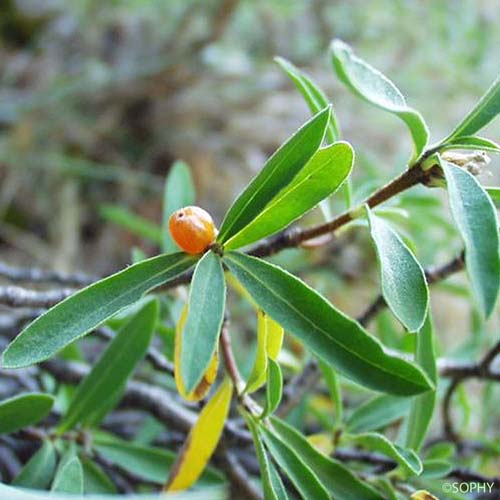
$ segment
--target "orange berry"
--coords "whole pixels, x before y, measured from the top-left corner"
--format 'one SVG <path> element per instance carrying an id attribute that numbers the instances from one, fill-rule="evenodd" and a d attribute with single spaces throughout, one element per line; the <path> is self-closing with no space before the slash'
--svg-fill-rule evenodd
<path id="1" fill-rule="evenodd" d="M 174 212 L 170 217 L 169 222 L 169 228 L 171 236 L 179 247 L 188 254 L 198 254 L 204 252 L 215 240 L 217 233 L 214 223 L 210 214 L 201 208 L 196 206 L 188 206 Z"/>

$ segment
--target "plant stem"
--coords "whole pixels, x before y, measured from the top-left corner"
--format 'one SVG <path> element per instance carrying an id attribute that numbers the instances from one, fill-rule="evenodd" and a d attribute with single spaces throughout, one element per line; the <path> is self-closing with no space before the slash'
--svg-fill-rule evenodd
<path id="1" fill-rule="evenodd" d="M 259 257 L 265 257 L 276 253 L 286 248 L 296 247 L 308 240 L 330 233 L 334 232 L 360 216 L 362 206 L 367 205 L 371 208 L 377 206 L 400 193 L 424 181 L 428 173 L 421 168 L 423 158 L 419 162 L 385 185 L 376 191 L 357 207 L 341 214 L 329 222 L 321 224 L 302 230 L 291 230 L 285 231 L 272 239 L 265 241 L 253 248 L 250 254 Z"/>

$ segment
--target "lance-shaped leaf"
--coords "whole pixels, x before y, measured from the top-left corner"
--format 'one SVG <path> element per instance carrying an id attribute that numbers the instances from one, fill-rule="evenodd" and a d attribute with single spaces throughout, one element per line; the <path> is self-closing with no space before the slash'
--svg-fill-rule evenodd
<path id="1" fill-rule="evenodd" d="M 344 375 L 369 388 L 398 395 L 412 395 L 429 390 L 433 385 L 420 368 L 402 359 L 387 354 L 378 340 L 367 333 L 359 324 L 336 309 L 323 297 L 299 279 L 278 267 L 259 259 L 235 252 L 228 252 L 225 257 L 224 262 L 262 309 L 284 327 L 286 331 L 297 337 L 317 356 L 338 369 Z"/>
<path id="2" fill-rule="evenodd" d="M 265 500 L 287 500 L 288 496 L 277 471 L 275 471 L 271 461 L 269 460 L 260 435 L 259 432 L 259 423 L 253 419 L 253 417 L 245 413 L 242 413 L 251 432 L 259 465 L 264 496 Z"/>
<path id="3" fill-rule="evenodd" d="M 350 47 L 340 40 L 333 40 L 331 47 L 333 65 L 339 77 L 350 90 L 366 101 L 382 109 L 394 114 L 404 121 L 408 127 L 412 136 L 415 150 L 413 160 L 417 159 L 423 152 L 427 144 L 429 133 L 426 125 L 420 113 L 408 106 L 404 97 L 396 86 L 385 76 L 379 71 L 355 55 Z"/>
<path id="4" fill-rule="evenodd" d="M 222 224 L 218 237 L 218 241 L 223 243 L 242 229 L 254 219 L 264 208 L 283 188 L 289 184 L 296 175 L 311 158 L 321 145 L 330 116 L 330 108 L 328 107 L 313 117 L 304 125 L 285 143 L 273 154 L 259 173 L 239 196 L 227 213 Z"/>
<path id="5" fill-rule="evenodd" d="M 97 282 L 76 293 L 58 304 L 32 322 L 7 348 L 3 355 L 2 362 L 4 367 L 15 368 L 26 366 L 48 359 L 61 349 L 98 326 L 116 313 L 140 299 L 147 291 L 167 282 L 187 270 L 196 262 L 196 258 L 182 253 L 162 255 L 145 260 L 131 266 L 126 269 Z"/>
<path id="6" fill-rule="evenodd" d="M 366 207 L 370 230 L 378 258 L 381 278 L 382 293 L 388 305 L 407 330 L 414 332 L 420 329 L 426 317 L 429 299 L 428 289 L 423 269 L 410 250 L 395 231 L 382 219 L 374 214 Z"/>
<path id="7" fill-rule="evenodd" d="M 465 262 L 472 288 L 482 310 L 486 318 L 490 315 L 496 302 L 500 281 L 500 265 L 498 224 L 495 208 L 490 198 L 474 176 L 465 170 L 445 161 L 440 161 L 446 178 L 449 201 L 453 217 L 463 239 L 465 248 Z"/>
<path id="8" fill-rule="evenodd" d="M 289 444 L 283 440 L 275 433 L 263 426 L 259 426 L 259 430 L 267 448 L 280 467 L 290 479 L 301 496 L 305 499 L 321 499 L 326 500 L 330 498 L 327 491 L 314 472 L 310 468 L 308 463 L 301 458 L 297 450 L 292 448 Z"/>
<path id="9" fill-rule="evenodd" d="M 257 348 L 254 364 L 251 372 L 248 378 L 245 392 L 254 392 L 263 385 L 266 379 L 266 373 L 268 365 L 268 358 L 276 360 L 281 348 L 284 332 L 283 328 L 261 310 L 258 310 Z"/>
<path id="10" fill-rule="evenodd" d="M 186 393 L 180 371 L 181 365 L 180 357 L 183 339 L 184 326 L 186 321 L 188 310 L 187 303 L 182 311 L 178 322 L 176 326 L 176 330 L 174 354 L 174 376 L 177 389 L 180 395 L 188 401 L 198 401 L 204 398 L 210 389 L 216 378 L 218 366 L 218 356 L 217 347 L 207 369 L 204 373 L 201 380 L 191 393 Z"/>
<path id="11" fill-rule="evenodd" d="M 383 435 L 378 433 L 364 433 L 353 435 L 344 435 L 343 439 L 348 442 L 364 447 L 371 451 L 379 452 L 393 459 L 407 471 L 414 475 L 418 475 L 422 472 L 423 468 L 422 464 L 419 458 L 413 450 L 407 449 L 393 443 Z"/>
<path id="12" fill-rule="evenodd" d="M 167 481 L 168 475 L 176 459 L 175 453 L 167 449 L 162 449 L 157 447 L 147 446 L 121 439 L 113 435 L 100 432 L 93 433 L 93 443 L 96 450 L 110 462 L 122 469 L 142 478 L 147 481 L 162 485 Z M 214 485 L 224 482 L 223 476 L 216 470 L 208 466 L 199 479 L 198 484 Z"/>
<path id="13" fill-rule="evenodd" d="M 282 397 L 283 379 L 281 369 L 278 363 L 269 358 L 268 360 L 266 394 L 266 402 L 261 419 L 273 413 L 278 407 Z"/>
<path id="14" fill-rule="evenodd" d="M 421 477 L 426 479 L 443 478 L 449 474 L 453 468 L 453 466 L 451 462 L 444 460 L 431 459 L 429 460 L 424 460 L 423 464 L 424 470 Z"/>
<path id="15" fill-rule="evenodd" d="M 44 418 L 49 414 L 54 403 L 54 398 L 48 394 L 36 393 L 25 393 L 0 402 L 0 434 L 7 433 L 12 433 L 25 427 L 36 423 Z"/>
<path id="16" fill-rule="evenodd" d="M 104 205 L 100 207 L 100 212 L 103 218 L 142 238 L 146 239 L 156 244 L 161 244 L 162 238 L 162 228 L 149 220 L 134 213 L 124 207 L 117 205 Z"/>
<path id="17" fill-rule="evenodd" d="M 307 75 L 287 60 L 277 56 L 274 60 L 285 71 L 304 98 L 312 113 L 316 113 L 325 108 L 330 104 L 328 98 L 318 85 Z M 331 118 L 326 131 L 326 140 L 331 144 L 340 138 L 338 123 L 335 114 L 332 109 Z"/>
<path id="18" fill-rule="evenodd" d="M 342 423 L 343 415 L 343 406 L 341 390 L 339 377 L 335 370 L 331 366 L 320 360 L 319 365 L 323 378 L 330 394 L 330 397 L 335 409 L 335 425 L 339 425 Z"/>
<path id="19" fill-rule="evenodd" d="M 252 393 L 260 388 L 265 382 L 268 363 L 267 350 L 267 326 L 263 318 L 267 317 L 264 312 L 259 310 L 258 315 L 257 344 L 255 358 L 252 370 L 247 380 L 247 383 L 244 392 Z"/>
<path id="20" fill-rule="evenodd" d="M 312 113 L 316 113 L 328 106 L 329 102 L 327 97 L 320 87 L 307 75 L 285 59 L 278 57 L 274 59 L 278 64 L 288 75 L 304 98 Z M 337 119 L 334 110 L 332 109 L 330 120 L 326 132 L 325 138 L 327 143 L 330 144 L 340 139 L 340 132 Z M 349 177 L 343 185 L 343 192 L 348 208 L 350 207 L 352 195 L 352 189 Z M 329 201 L 326 199 L 320 203 L 321 210 L 326 220 L 330 220 L 332 216 Z"/>
<path id="21" fill-rule="evenodd" d="M 433 390 L 414 398 L 406 425 L 405 432 L 405 445 L 410 448 L 418 452 L 422 445 L 426 436 L 433 415 L 436 402 L 437 392 Z M 437 370 L 433 327 L 430 308 L 426 320 L 421 330 L 416 337 L 415 359 L 420 365 L 435 384 L 437 383 Z"/>
<path id="22" fill-rule="evenodd" d="M 464 119 L 453 131 L 448 138 L 442 142 L 445 143 L 453 139 L 463 136 L 471 136 L 491 122 L 500 112 L 500 77 L 498 77 L 472 110 L 468 113 Z"/>
<path id="23" fill-rule="evenodd" d="M 83 457 L 81 461 L 83 473 L 84 493 L 87 494 L 117 494 L 117 488 L 113 482 L 99 465 L 89 458 Z"/>
<path id="24" fill-rule="evenodd" d="M 51 489 L 52 492 L 64 493 L 83 494 L 83 469 L 80 461 L 76 454 L 76 450 L 74 446 L 70 446 L 66 452 L 63 455 L 57 469 Z"/>
<path id="25" fill-rule="evenodd" d="M 125 384 L 138 363 L 142 360 L 147 350 L 152 337 L 158 316 L 159 307 L 157 299 L 148 303 L 123 326 L 101 356 L 90 372 L 80 384 L 59 427 L 59 432 L 64 432 L 73 427 L 80 422 L 87 425 L 89 421 L 96 423 L 92 416 L 96 414 L 103 418 L 103 408 L 108 409 L 108 401 L 111 395 L 113 400 L 117 400 L 125 388 Z M 115 392 L 117 388 L 121 389 L 119 393 Z"/>
<path id="26" fill-rule="evenodd" d="M 56 451 L 51 441 L 44 441 L 42 445 L 32 456 L 12 483 L 13 485 L 25 488 L 41 490 L 46 489 L 51 483 L 56 467 Z"/>
<path id="27" fill-rule="evenodd" d="M 209 250 L 199 262 L 195 270 L 190 290 L 187 318 L 183 330 L 180 351 L 180 372 L 185 391 L 189 394 L 197 387 L 208 368 L 216 350 L 224 314 L 226 291 L 223 268 L 219 256 Z"/>
<path id="28" fill-rule="evenodd" d="M 408 414 L 412 402 L 410 398 L 405 398 L 388 395 L 378 395 L 357 407 L 346 421 L 346 427 L 349 432 L 363 432 L 381 429 Z"/>
<path id="29" fill-rule="evenodd" d="M 168 481 L 165 487 L 165 491 L 182 491 L 193 485 L 201 475 L 212 455 L 220 439 L 229 411 L 233 388 L 230 379 L 225 379 L 213 396 L 202 410 L 195 425 L 190 432 L 174 464 Z"/>
<path id="30" fill-rule="evenodd" d="M 367 484 L 358 479 L 349 469 L 337 461 L 319 452 L 301 433 L 285 422 L 271 416 L 272 430 L 277 436 L 297 453 L 301 460 L 308 465 L 335 500 L 382 500 L 382 496 Z M 315 497 L 305 497 L 308 498 L 317 498 Z"/>
<path id="31" fill-rule="evenodd" d="M 347 142 L 337 142 L 316 152 L 310 160 L 291 182 L 251 221 L 240 232 L 229 238 L 225 245 L 226 249 L 233 249 L 248 245 L 256 241 L 279 231 L 312 209 L 322 200 L 334 193 L 345 180 L 351 171 L 354 155 L 352 148 Z"/>
<path id="32" fill-rule="evenodd" d="M 462 137 L 457 137 L 451 140 L 447 140 L 441 148 L 440 146 L 440 151 L 444 151 L 450 149 L 466 149 L 486 151 L 494 153 L 500 153 L 500 145 L 489 139 L 484 138 L 476 136 L 460 136 Z"/>
<path id="33" fill-rule="evenodd" d="M 192 205 L 194 204 L 196 195 L 193 181 L 189 167 L 185 162 L 178 160 L 170 168 L 165 184 L 163 206 L 163 233 L 162 250 L 167 253 L 175 252 L 178 248 L 171 236 L 168 225 L 169 219 L 173 212 L 183 207 Z"/>
<path id="34" fill-rule="evenodd" d="M 159 484 L 164 484 L 167 478 L 168 472 L 175 460 L 175 454 L 171 451 L 153 447 L 143 446 L 136 443 L 123 440 L 112 435 L 96 432 L 93 436 L 93 446 L 106 460 L 120 468 L 142 478 L 147 481 Z"/>

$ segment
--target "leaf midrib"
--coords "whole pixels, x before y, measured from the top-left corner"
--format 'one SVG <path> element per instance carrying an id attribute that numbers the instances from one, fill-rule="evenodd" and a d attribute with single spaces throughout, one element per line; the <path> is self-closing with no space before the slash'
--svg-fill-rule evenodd
<path id="1" fill-rule="evenodd" d="M 63 427 L 66 429 L 71 427 L 79 421 L 78 417 L 78 413 L 98 390 L 96 390 L 100 387 L 99 380 L 97 384 L 93 384 L 92 388 L 85 393 L 85 396 L 79 399 L 79 405 L 77 402 L 72 413 L 72 419 L 70 414 L 68 411 L 67 421 Z M 114 358 L 115 364 L 109 363 L 105 366 L 103 371 L 99 375 L 101 380 L 105 379 L 109 373 L 113 371 L 116 362 L 124 358 L 127 353 L 125 348 L 128 346 L 137 338 L 137 331 L 134 335 L 129 335 L 123 342 L 122 349 L 118 353 L 118 355 Z M 94 407 L 91 413 L 97 411 Z M 119 332 L 116 338 L 119 339 L 118 335 L 124 332 Z M 142 335 L 142 331 L 138 330 L 140 335 Z M 78 396 L 77 392 L 74 397 Z M 129 373 L 133 370 L 133 366 Z"/>
<path id="2" fill-rule="evenodd" d="M 318 331 L 328 338 L 332 340 L 343 348 L 362 361 L 369 365 L 377 368 L 391 376 L 397 376 L 403 380 L 411 383 L 415 386 L 422 387 L 422 385 L 416 383 L 411 379 L 403 377 L 399 374 L 387 371 L 383 366 L 369 361 L 362 357 L 356 352 L 345 346 L 334 337 L 328 335 L 327 331 L 319 327 L 297 309 L 270 288 L 266 287 L 275 297 L 279 299 L 297 313 Z M 265 286 L 264 282 L 246 268 L 239 264 L 241 268 L 242 268 L 252 276 L 256 281 Z M 369 338 L 373 341 L 376 340 L 371 337 Z M 383 348 L 379 346 L 382 352 L 383 352 Z M 313 292 L 307 285 L 304 285 Z M 343 314 L 338 311 L 340 315 Z M 345 319 L 349 321 L 348 318 Z"/>
<path id="3" fill-rule="evenodd" d="M 204 311 L 206 310 L 206 305 L 210 294 L 209 294 L 212 277 L 217 270 L 217 265 L 219 264 L 216 256 L 212 264 L 209 261 L 210 267 L 204 278 L 202 285 L 204 290 L 201 290 L 201 286 L 197 286 L 198 290 L 199 290 L 203 293 L 203 297 L 200 306 L 199 310 Z M 194 323 L 194 327 L 196 331 L 200 331 L 200 323 L 201 325 L 203 314 L 198 314 Z M 192 353 L 196 350 L 192 349 L 187 351 L 190 353 L 187 361 L 187 365 L 191 366 L 195 358 Z M 202 377 L 206 367 L 204 367 L 204 370 L 200 371 Z M 188 317 L 186 321 L 186 325 L 188 325 L 189 311 L 188 312 Z M 193 284 L 195 281 L 195 275 L 193 278 Z M 190 293 L 189 301 L 191 302 L 191 295 Z M 187 381 L 183 380 L 184 384 Z M 207 257 L 208 258 L 210 254 L 208 254 Z M 210 354 L 213 356 L 213 353 Z M 210 362 L 207 364 L 207 367 Z"/>
<path id="4" fill-rule="evenodd" d="M 93 313 L 85 316 L 88 317 L 94 318 L 100 314 L 100 312 L 108 306 L 115 303 L 128 295 L 133 295 L 144 286 L 144 282 L 142 282 L 133 287 L 126 289 L 123 294 L 116 296 L 100 308 L 98 307 Z M 17 337 L 10 345 L 4 353 L 4 357 L 21 339 L 25 338 L 26 332 L 30 332 L 30 335 L 33 335 L 31 328 L 36 326 L 50 313 L 51 309 L 50 309 L 41 316 Z M 158 272 L 148 278 L 148 282 L 155 280 L 160 276 L 169 272 L 189 260 L 190 258 L 186 256 L 185 258 Z M 62 344 L 62 346 L 66 345 L 73 340 L 75 340 L 82 337 L 94 328 L 105 321 L 109 316 L 99 321 L 94 325 L 79 334 L 75 336 L 68 336 L 71 340 Z M 73 298 L 76 294 L 74 294 L 65 299 L 58 304 L 58 306 L 63 304 Z M 31 361 L 31 363 L 41 361 L 48 358 L 44 355 L 42 358 L 34 357 L 35 361 Z M 17 363 L 14 365 L 10 364 L 7 366 L 14 368 L 25 365 Z M 142 294 L 146 293 L 150 288 L 146 288 Z M 83 289 L 82 291 L 76 293 L 81 293 L 88 289 Z M 128 306 L 128 304 L 123 306 L 120 310 Z M 96 319 L 91 322 L 95 323 Z M 119 311 L 115 311 L 112 315 Z"/>

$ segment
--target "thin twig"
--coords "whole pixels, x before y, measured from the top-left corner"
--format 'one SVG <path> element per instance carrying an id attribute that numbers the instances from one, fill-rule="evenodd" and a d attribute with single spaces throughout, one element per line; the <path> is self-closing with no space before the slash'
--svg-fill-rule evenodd
<path id="1" fill-rule="evenodd" d="M 232 494 L 231 498 L 235 498 L 253 500 L 262 500 L 263 498 L 261 493 L 251 480 L 246 471 L 235 454 L 232 452 L 222 447 L 217 457 L 216 462 L 226 474 L 230 481 L 232 489 Z"/>
<path id="2" fill-rule="evenodd" d="M 464 250 L 459 255 L 444 264 L 425 270 L 425 276 L 429 285 L 442 281 L 452 275 L 464 269 Z M 358 315 L 357 321 L 362 325 L 365 326 L 382 310 L 388 305 L 383 297 L 380 293 L 359 317 Z"/>
<path id="3" fill-rule="evenodd" d="M 383 455 L 375 453 L 358 450 L 351 450 L 337 449 L 333 456 L 339 460 L 344 462 L 355 461 L 376 466 L 381 466 L 387 470 L 395 468 L 398 464 L 393 460 Z M 447 474 L 447 478 L 455 478 L 465 482 L 493 483 L 497 488 L 500 484 L 500 477 L 491 477 L 485 476 L 466 468 L 455 468 Z"/>
<path id="4" fill-rule="evenodd" d="M 241 394 L 245 387 L 245 383 L 240 374 L 237 365 L 232 349 L 229 331 L 229 323 L 227 317 L 223 323 L 221 331 L 220 342 L 226 370 L 234 385 L 238 394 Z"/>
<path id="5" fill-rule="evenodd" d="M 454 429 L 451 413 L 451 404 L 453 395 L 456 390 L 463 381 L 470 378 L 474 378 L 486 380 L 500 381 L 500 371 L 494 370 L 492 366 L 495 360 L 500 354 L 500 340 L 488 351 L 478 363 L 455 363 L 448 361 L 440 364 L 440 376 L 451 378 L 451 382 L 447 389 L 442 405 L 443 427 L 444 434 L 451 440 L 458 443 L 460 442 L 459 436 Z"/>
<path id="6" fill-rule="evenodd" d="M 0 276 L 1 276 L 15 282 L 48 283 L 55 283 L 68 286 L 85 286 L 99 279 L 98 277 L 90 276 L 84 273 L 62 273 L 57 271 L 45 270 L 37 268 L 24 268 L 14 267 L 0 261 Z"/>
<path id="7" fill-rule="evenodd" d="M 75 290 L 69 289 L 64 289 L 41 291 L 31 290 L 16 286 L 7 286 L 3 287 L 0 287 L 0 304 L 6 305 L 12 307 L 31 307 L 29 308 L 44 307 L 48 308 L 63 300 L 75 292 Z"/>
<path id="8" fill-rule="evenodd" d="M 293 228 L 259 244 L 252 249 L 250 255 L 261 257 L 269 256 L 287 248 L 297 247 L 306 241 L 326 234 L 333 233 L 353 220 L 358 216 L 359 211 L 359 207 L 350 211 L 342 213 L 331 221 L 308 228 L 304 229 L 299 229 Z M 420 183 L 425 183 L 428 173 L 421 168 L 422 162 L 433 152 L 429 151 L 421 160 L 413 166 L 375 192 L 361 203 L 360 207 L 367 205 L 371 208 L 377 206 L 400 193 Z"/>
<path id="9" fill-rule="evenodd" d="M 122 407 L 140 408 L 154 416 L 168 427 L 172 427 L 185 433 L 189 432 L 197 419 L 197 415 L 183 406 L 174 399 L 171 393 L 159 387 L 142 382 L 131 380 L 127 385 L 121 403 Z M 41 363 L 41 367 L 53 375 L 58 381 L 67 383 L 78 384 L 89 372 L 90 368 L 83 364 L 52 359 Z M 230 442 L 248 443 L 252 442 L 251 434 L 247 431 L 239 428 L 235 422 L 230 420 L 226 423 L 225 430 L 226 436 Z"/>

